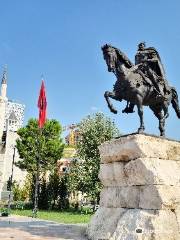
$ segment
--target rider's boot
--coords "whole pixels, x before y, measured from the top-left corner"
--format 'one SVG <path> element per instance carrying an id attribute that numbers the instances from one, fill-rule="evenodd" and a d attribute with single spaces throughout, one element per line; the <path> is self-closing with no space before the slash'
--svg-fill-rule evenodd
<path id="1" fill-rule="evenodd" d="M 122 113 L 128 113 L 126 114 L 130 113 L 133 113 L 134 111 L 134 107 L 135 105 L 131 103 L 127 102 L 126 108 L 123 110 L 122 109 Z"/>

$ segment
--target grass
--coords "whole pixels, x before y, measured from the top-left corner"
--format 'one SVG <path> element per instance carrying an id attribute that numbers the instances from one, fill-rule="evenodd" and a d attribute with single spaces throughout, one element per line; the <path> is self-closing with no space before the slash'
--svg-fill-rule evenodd
<path id="1" fill-rule="evenodd" d="M 87 223 L 89 222 L 92 215 L 91 213 L 87 214 L 77 212 L 67 211 L 56 211 L 40 210 L 39 212 L 38 210 L 37 218 L 53 221 L 60 223 L 74 224 L 79 223 Z M 32 210 L 11 210 L 11 214 L 31 217 L 32 215 Z"/>

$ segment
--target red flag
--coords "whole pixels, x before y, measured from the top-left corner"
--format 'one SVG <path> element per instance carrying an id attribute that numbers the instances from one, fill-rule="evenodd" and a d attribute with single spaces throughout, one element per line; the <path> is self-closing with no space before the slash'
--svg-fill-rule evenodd
<path id="1" fill-rule="evenodd" d="M 38 122 L 39 128 L 42 128 L 44 126 L 46 119 L 46 108 L 47 106 L 46 95 L 44 81 L 42 81 L 40 92 L 38 100 L 39 115 L 39 119 Z"/>

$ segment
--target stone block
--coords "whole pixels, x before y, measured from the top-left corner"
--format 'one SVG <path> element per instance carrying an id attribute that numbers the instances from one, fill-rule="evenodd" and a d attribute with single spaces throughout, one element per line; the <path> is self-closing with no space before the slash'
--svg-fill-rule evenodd
<path id="1" fill-rule="evenodd" d="M 180 142 L 174 141 L 164 138 L 149 135 L 141 134 L 131 134 L 133 135 L 121 136 L 120 138 L 116 139 L 106 142 L 99 147 L 101 158 L 101 162 L 103 163 L 123 161 L 127 161 L 132 160 L 138 158 L 157 158 L 169 160 L 175 160 L 180 161 Z"/>
<path id="2" fill-rule="evenodd" d="M 103 239 L 109 239 L 113 232 L 115 232 L 117 224 L 120 218 L 126 211 L 126 209 L 120 208 L 119 209 L 113 208 L 106 208 L 100 207 L 96 212 L 91 219 L 91 221 L 87 228 L 87 231 L 88 239 L 96 240 Z"/>
<path id="3" fill-rule="evenodd" d="M 100 200 L 100 206 L 110 208 L 137 208 L 139 207 L 140 191 L 140 187 L 138 186 L 134 186 L 132 187 L 106 187 L 101 191 Z"/>
<path id="4" fill-rule="evenodd" d="M 116 187 L 104 187 L 102 191 L 101 190 L 100 201 L 100 206 L 110 208 L 129 208 L 152 209 L 156 210 L 167 209 L 176 209 L 179 205 L 180 207 L 180 187 L 160 185 L 151 185 L 147 186 L 138 186 Z"/>
<path id="5" fill-rule="evenodd" d="M 112 163 L 113 167 L 113 171 L 114 181 L 116 182 L 116 186 L 118 185 L 122 186 L 126 186 L 127 184 L 127 178 L 125 174 L 124 167 L 125 167 L 125 163 L 123 162 L 114 162 Z"/>
<path id="6" fill-rule="evenodd" d="M 113 162 L 115 163 L 100 164 L 99 178 L 104 186 L 126 186 L 127 184 L 127 180 L 124 171 L 124 165 L 126 165 L 122 162 Z"/>
<path id="7" fill-rule="evenodd" d="M 126 184 L 129 185 L 149 185 L 156 184 L 167 185 L 180 186 L 180 161 L 168 160 L 161 159 L 155 158 L 138 158 L 138 159 L 128 162 L 124 167 L 124 174 L 126 177 Z"/>
<path id="8" fill-rule="evenodd" d="M 101 206 L 92 218 L 87 230 L 88 237 L 92 240 L 106 239 L 113 240 L 152 240 L 179 240 L 180 238 L 177 220 L 175 213 L 169 210 L 153 210 L 131 209 L 127 209 L 117 208 L 112 210 L 112 208 L 101 208 Z"/>
<path id="9" fill-rule="evenodd" d="M 179 205 L 180 207 L 180 187 L 173 186 L 157 185 L 150 185 L 148 186 L 142 186 L 140 187 L 141 191 L 140 190 L 139 208 L 146 209 L 176 209 Z"/>
<path id="10" fill-rule="evenodd" d="M 114 182 L 114 175 L 113 164 L 100 164 L 99 178 L 105 187 L 106 186 L 112 186 Z"/>
<path id="11" fill-rule="evenodd" d="M 155 184 L 162 185 L 167 185 L 180 186 L 180 161 L 168 160 L 161 159 L 155 158 L 140 158 L 127 162 L 116 162 L 104 164 L 101 164 L 100 167 L 99 177 L 101 181 L 104 186 L 123 186 L 144 185 L 151 185 Z"/>

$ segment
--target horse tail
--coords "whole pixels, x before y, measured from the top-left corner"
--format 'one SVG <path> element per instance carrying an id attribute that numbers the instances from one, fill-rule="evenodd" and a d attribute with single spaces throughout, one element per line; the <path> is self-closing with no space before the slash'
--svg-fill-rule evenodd
<path id="1" fill-rule="evenodd" d="M 174 109 L 178 118 L 180 118 L 180 110 L 179 106 L 178 95 L 176 90 L 173 86 L 172 88 L 171 86 L 172 98 L 171 102 Z"/>

